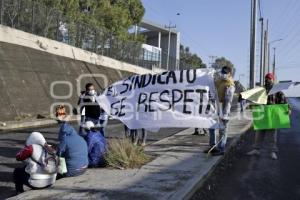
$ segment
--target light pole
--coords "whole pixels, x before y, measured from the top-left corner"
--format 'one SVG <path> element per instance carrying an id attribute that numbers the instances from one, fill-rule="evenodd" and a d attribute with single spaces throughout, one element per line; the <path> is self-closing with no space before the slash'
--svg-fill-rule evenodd
<path id="1" fill-rule="evenodd" d="M 270 64 L 270 48 L 272 43 L 278 42 L 284 40 L 280 38 L 281 39 L 277 39 L 269 42 L 268 45 L 268 66 L 267 73 L 270 72 L 270 67 L 271 69 Z M 275 50 L 274 52 L 274 61 L 275 59 Z M 273 64 L 274 66 L 275 61 Z"/>
<path id="2" fill-rule="evenodd" d="M 264 52 L 263 48 L 265 47 L 263 46 L 264 40 L 264 23 L 263 18 L 260 18 L 259 20 L 261 23 L 261 41 L 260 56 L 260 80 L 259 78 L 261 87 L 263 84 L 263 75 L 264 77 L 263 70 L 263 66 L 264 60 L 263 62 L 264 56 Z"/>
<path id="3" fill-rule="evenodd" d="M 170 21 L 168 26 L 165 26 L 165 28 L 168 28 L 168 44 L 167 59 L 167 65 L 166 63 L 167 67 L 167 70 L 169 70 L 169 66 L 170 52 L 170 46 L 171 34 L 171 30 L 172 28 L 176 28 L 176 25 L 172 26 L 171 25 L 171 21 Z"/>
<path id="4" fill-rule="evenodd" d="M 256 23 L 257 11 L 256 13 L 257 5 L 257 0 L 251 0 L 251 13 L 250 32 L 250 67 L 249 82 L 250 88 L 254 88 L 255 86 L 255 64 L 256 46 Z"/>

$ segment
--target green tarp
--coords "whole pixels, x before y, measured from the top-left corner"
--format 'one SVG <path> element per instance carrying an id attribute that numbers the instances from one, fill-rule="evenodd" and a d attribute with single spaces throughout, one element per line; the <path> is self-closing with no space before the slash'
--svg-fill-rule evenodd
<path id="1" fill-rule="evenodd" d="M 253 120 L 254 130 L 273 129 L 284 128 L 290 128 L 290 120 L 288 112 L 289 109 L 287 104 L 279 104 L 275 105 L 264 105 L 254 106 L 253 110 L 252 111 Z"/>

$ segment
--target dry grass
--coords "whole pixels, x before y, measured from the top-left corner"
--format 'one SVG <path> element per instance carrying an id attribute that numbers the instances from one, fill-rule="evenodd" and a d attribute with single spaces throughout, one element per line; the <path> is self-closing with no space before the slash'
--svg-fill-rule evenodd
<path id="1" fill-rule="evenodd" d="M 146 155 L 142 147 L 136 146 L 133 145 L 129 140 L 125 139 L 112 139 L 111 141 L 110 139 L 108 146 L 108 150 L 105 158 L 108 165 L 114 168 L 122 169 L 131 168 L 136 168 L 141 166 L 150 161 L 151 157 L 148 155 Z"/>

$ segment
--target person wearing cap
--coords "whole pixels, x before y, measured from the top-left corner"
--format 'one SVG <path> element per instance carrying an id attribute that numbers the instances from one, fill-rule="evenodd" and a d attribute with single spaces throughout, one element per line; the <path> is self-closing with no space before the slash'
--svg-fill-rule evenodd
<path id="1" fill-rule="evenodd" d="M 106 140 L 99 129 L 102 127 L 96 127 L 92 121 L 87 121 L 83 127 L 85 130 L 86 134 L 85 139 L 87 143 L 88 149 L 88 153 L 89 167 L 100 167 L 105 165 L 105 161 L 104 156 L 106 152 L 107 148 L 107 144 Z"/>
<path id="2" fill-rule="evenodd" d="M 59 139 L 58 154 L 59 157 L 64 157 L 66 162 L 67 173 L 62 175 L 62 177 L 78 176 L 84 173 L 88 166 L 88 150 L 87 145 L 85 141 L 76 131 L 70 124 L 65 121 L 66 117 L 66 110 L 64 106 L 58 106 L 56 109 L 56 115 L 61 126 L 59 132 L 58 141 Z"/>
<path id="3" fill-rule="evenodd" d="M 229 116 L 234 93 L 235 89 L 235 85 L 232 76 L 232 68 L 227 66 L 223 66 L 225 67 L 222 67 L 221 72 L 217 77 L 215 83 L 216 88 L 219 102 L 218 103 L 220 123 L 221 126 L 219 130 L 219 138 L 217 147 L 216 147 L 212 149 L 216 144 L 217 143 L 216 138 L 216 129 L 209 129 L 209 145 L 210 145 L 209 149 L 205 150 L 204 152 L 206 153 L 211 152 L 213 156 L 222 155 L 224 154 L 227 140 L 227 125 L 229 121 Z"/>
<path id="4" fill-rule="evenodd" d="M 256 132 L 255 135 L 255 141 L 253 147 L 254 149 L 248 152 L 247 155 L 251 156 L 254 155 L 260 155 L 260 149 L 265 138 L 269 139 L 271 148 L 270 147 L 271 154 L 270 152 L 270 157 L 275 160 L 278 158 L 277 155 L 278 150 L 277 145 L 277 129 L 271 129 L 267 130 L 261 130 Z M 287 104 L 287 100 L 285 96 L 282 92 L 277 92 L 277 93 L 270 95 L 268 95 L 267 101 L 267 105 L 282 104 Z M 275 78 L 275 76 L 271 73 L 269 73 L 265 75 L 265 83 L 264 87 L 265 87 L 267 94 L 271 90 L 274 84 Z"/>

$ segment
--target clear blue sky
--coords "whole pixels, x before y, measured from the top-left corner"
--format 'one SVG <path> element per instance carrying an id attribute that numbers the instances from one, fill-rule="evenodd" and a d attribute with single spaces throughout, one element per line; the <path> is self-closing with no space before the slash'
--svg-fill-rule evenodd
<path id="1" fill-rule="evenodd" d="M 144 18 L 159 23 L 166 26 L 170 21 L 177 26 L 177 30 L 181 32 L 181 43 L 186 46 L 189 46 L 191 51 L 198 54 L 203 60 L 208 65 L 211 61 L 208 56 L 224 56 L 234 64 L 237 69 L 235 79 L 238 79 L 240 74 L 246 74 L 241 77 L 242 83 L 248 83 L 249 75 L 249 57 L 250 35 L 250 0 L 142 0 L 144 6 L 146 10 Z M 300 0 L 261 0 L 261 7 L 262 15 L 265 19 L 269 18 L 270 41 L 282 38 L 283 40 L 272 44 L 276 49 L 277 56 L 276 63 L 279 80 L 289 80 L 300 81 Z M 260 25 L 258 21 L 257 26 L 257 62 L 256 66 L 259 66 L 260 42 Z M 271 58 L 273 58 L 273 48 L 271 51 Z M 258 9 L 258 19 L 260 14 Z M 180 15 L 175 14 L 180 13 Z"/>

